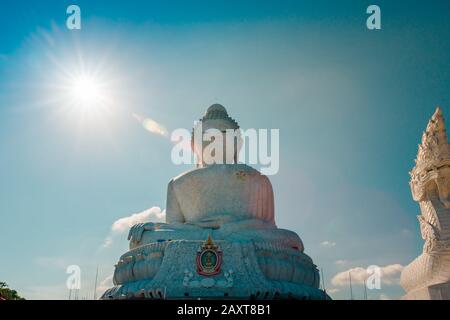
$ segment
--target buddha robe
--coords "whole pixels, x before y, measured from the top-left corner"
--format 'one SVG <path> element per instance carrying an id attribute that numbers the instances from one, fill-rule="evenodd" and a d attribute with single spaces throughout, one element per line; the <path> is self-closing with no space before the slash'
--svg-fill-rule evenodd
<path id="1" fill-rule="evenodd" d="M 256 220 L 275 227 L 274 214 L 274 199 L 272 186 L 268 178 L 252 168 L 244 164 L 214 164 L 187 172 L 169 181 L 167 196 L 166 219 L 167 224 L 189 224 L 205 228 L 219 228 L 225 223 L 249 220 Z"/>

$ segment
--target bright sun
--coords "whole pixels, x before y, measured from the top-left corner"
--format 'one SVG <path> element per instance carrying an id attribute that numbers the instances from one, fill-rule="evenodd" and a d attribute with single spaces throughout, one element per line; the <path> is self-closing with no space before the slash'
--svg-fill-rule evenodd
<path id="1" fill-rule="evenodd" d="M 75 103 L 77 105 L 84 108 L 92 108 L 99 107 L 102 102 L 103 98 L 102 86 L 99 80 L 92 76 L 82 75 L 84 76 L 79 76 L 73 79 L 73 83 L 70 85 L 71 97 Z"/>
<path id="2" fill-rule="evenodd" d="M 96 47 L 85 47 L 75 38 L 66 43 L 66 38 L 62 39 L 56 39 L 59 49 L 47 47 L 48 39 L 43 39 L 42 47 L 49 56 L 44 69 L 49 72 L 38 73 L 36 77 L 42 87 L 37 104 L 44 104 L 49 106 L 53 115 L 62 123 L 84 134 L 89 130 L 93 133 L 108 132 L 112 127 L 121 111 L 121 95 L 128 92 L 124 89 L 127 84 L 123 81 L 119 66 L 114 61 L 113 53 L 109 51 L 109 47 L 105 49 Z"/>

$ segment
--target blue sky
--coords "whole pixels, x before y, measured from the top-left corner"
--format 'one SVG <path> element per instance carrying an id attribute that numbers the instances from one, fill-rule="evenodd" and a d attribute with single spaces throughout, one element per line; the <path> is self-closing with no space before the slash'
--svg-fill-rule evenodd
<path id="1" fill-rule="evenodd" d="M 126 233 L 115 234 L 110 231 L 114 221 L 154 206 L 165 207 L 166 182 L 189 167 L 173 165 L 170 159 L 171 143 L 167 138 L 148 133 L 133 117 L 133 113 L 154 119 L 170 130 L 190 127 L 209 105 L 216 102 L 222 103 L 243 128 L 280 128 L 280 172 L 270 178 L 274 186 L 277 225 L 296 231 L 305 243 L 306 251 L 325 273 L 326 286 L 336 300 L 349 298 L 348 287 L 331 284 L 331 278 L 338 273 L 355 267 L 405 265 L 421 253 L 422 245 L 417 218 L 419 207 L 411 198 L 408 182 L 421 134 L 438 104 L 450 118 L 450 3 L 446 1 L 194 1 L 75 1 L 82 9 L 82 29 L 74 32 L 65 28 L 67 1 L 1 1 L 0 8 L 0 247 L 2 254 L 0 278 L 28 298 L 67 298 L 65 267 L 77 263 L 82 269 L 82 296 L 92 295 L 95 270 L 99 266 L 101 282 L 111 275 L 117 259 L 127 248 Z M 74 72 L 81 68 L 96 70 L 108 84 L 109 98 L 114 102 L 107 111 L 84 117 L 79 112 L 63 106 L 71 102 L 57 90 L 68 69 Z M 376 3 L 381 7 L 383 30 L 369 31 L 365 26 L 367 6 Z M 368 292 L 371 299 L 399 297 L 404 292 L 397 284 L 383 284 L 382 289 Z M 363 286 L 355 286 L 355 295 L 362 298 Z M 102 246 L 108 237 L 113 241 L 108 247 Z"/>

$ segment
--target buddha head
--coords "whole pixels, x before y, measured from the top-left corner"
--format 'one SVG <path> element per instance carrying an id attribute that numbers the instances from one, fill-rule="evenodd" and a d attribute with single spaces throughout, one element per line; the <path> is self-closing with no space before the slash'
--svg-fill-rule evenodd
<path id="1" fill-rule="evenodd" d="M 203 117 L 195 124 L 192 132 L 191 145 L 197 159 L 197 166 L 201 167 L 213 164 L 228 164 L 237 163 L 242 142 L 239 125 L 234 119 L 229 116 L 225 108 L 219 104 L 212 104 L 207 110 Z"/>

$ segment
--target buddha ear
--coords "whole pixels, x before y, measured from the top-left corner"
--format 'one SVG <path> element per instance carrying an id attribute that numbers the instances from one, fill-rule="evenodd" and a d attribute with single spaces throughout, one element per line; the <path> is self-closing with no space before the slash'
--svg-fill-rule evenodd
<path id="1" fill-rule="evenodd" d="M 191 149 L 195 156 L 196 167 L 200 167 L 202 165 L 203 159 L 202 147 L 198 148 L 200 147 L 196 146 L 194 137 L 192 137 L 191 140 Z"/>
<path id="2" fill-rule="evenodd" d="M 240 151 L 241 151 L 243 144 L 243 140 L 242 135 L 240 129 L 237 130 L 239 130 L 239 134 L 237 138 L 236 144 L 235 157 L 235 162 L 238 163 Z"/>

